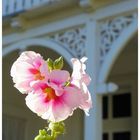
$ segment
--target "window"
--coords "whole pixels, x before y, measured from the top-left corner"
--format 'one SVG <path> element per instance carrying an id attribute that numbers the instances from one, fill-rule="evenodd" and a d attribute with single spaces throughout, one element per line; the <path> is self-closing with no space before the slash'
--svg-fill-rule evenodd
<path id="1" fill-rule="evenodd" d="M 103 140 L 109 140 L 108 133 L 103 133 Z"/>
<path id="2" fill-rule="evenodd" d="M 113 140 L 131 140 L 131 133 L 129 132 L 116 132 L 118 133 L 113 133 Z"/>
<path id="3" fill-rule="evenodd" d="M 131 94 L 129 93 L 124 93 L 126 94 L 113 95 L 112 99 L 113 101 L 113 109 L 112 107 L 113 111 L 112 109 L 113 115 L 113 117 L 116 118 L 123 117 L 127 117 L 131 116 Z"/>

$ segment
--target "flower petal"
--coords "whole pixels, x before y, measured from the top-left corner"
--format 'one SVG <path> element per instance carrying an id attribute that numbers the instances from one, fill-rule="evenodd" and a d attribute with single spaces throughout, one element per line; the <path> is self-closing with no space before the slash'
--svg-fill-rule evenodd
<path id="1" fill-rule="evenodd" d="M 64 120 L 68 117 L 71 112 L 70 108 L 65 104 L 61 98 L 60 99 L 54 100 L 52 100 L 50 104 L 51 104 L 49 110 L 42 115 L 42 118 L 45 119 L 49 120 L 53 122 L 58 122 Z"/>
<path id="2" fill-rule="evenodd" d="M 52 82 L 59 85 L 60 84 L 64 83 L 69 80 L 70 76 L 69 72 L 65 70 L 54 70 L 50 73 L 49 78 L 51 83 Z"/>
<path id="3" fill-rule="evenodd" d="M 26 100 L 26 104 L 29 108 L 29 109 L 35 113 L 36 113 L 40 116 L 43 116 L 41 115 L 48 111 L 49 107 L 49 102 L 45 101 L 45 97 L 44 97 L 42 93 L 41 95 L 41 91 L 37 91 L 37 92 L 34 93 L 34 92 L 29 93 L 26 97 L 25 100 Z"/>
<path id="4" fill-rule="evenodd" d="M 72 87 L 67 87 L 65 90 L 63 95 L 58 98 L 58 99 L 54 101 L 52 107 L 52 111 L 53 115 L 50 115 L 50 116 L 49 120 L 57 122 L 62 121 L 66 119 L 73 114 L 73 111 L 77 108 L 78 108 L 81 103 L 81 95 L 78 90 Z"/>
<path id="5" fill-rule="evenodd" d="M 27 52 L 23 52 L 19 57 L 13 64 L 11 68 L 11 72 L 10 73 L 13 78 L 13 82 L 15 83 L 15 87 L 20 91 L 23 93 L 26 93 L 31 91 L 33 87 L 31 86 L 34 82 L 36 83 L 41 82 L 47 79 L 49 71 L 48 73 L 48 70 L 47 65 L 41 56 L 41 55 L 32 51 L 25 51 Z"/>
<path id="6" fill-rule="evenodd" d="M 89 91 L 87 93 L 82 95 L 83 97 L 82 98 L 82 102 L 79 108 L 83 110 L 84 110 L 86 115 L 89 115 L 89 113 L 88 113 L 90 108 L 92 107 L 92 102 L 91 97 Z"/>
<path id="7" fill-rule="evenodd" d="M 64 120 L 73 114 L 73 111 L 80 106 L 82 100 L 81 97 L 82 97 L 79 90 L 77 88 L 71 87 L 66 87 L 66 89 L 64 89 L 64 94 L 61 95 L 63 96 L 58 96 L 56 99 L 48 101 L 47 103 L 42 103 L 43 99 L 44 98 L 40 97 L 40 94 L 36 95 L 32 94 L 34 95 L 29 94 L 27 97 L 30 95 L 38 98 L 41 98 L 35 101 L 30 101 L 33 100 L 35 99 L 33 97 L 28 100 L 26 98 L 26 103 L 28 103 L 28 107 L 33 111 L 36 113 L 40 114 L 40 116 L 44 119 L 46 119 L 55 122 L 63 121 Z M 46 107 L 47 105 L 47 109 L 40 109 Z M 40 106 L 41 107 L 36 107 L 36 106 Z M 32 102 L 34 103 L 31 103 Z"/>
<path id="8" fill-rule="evenodd" d="M 92 102 L 90 94 L 88 90 L 87 85 L 89 85 L 89 84 L 91 80 L 90 76 L 85 72 L 86 68 L 86 65 L 84 64 L 87 59 L 88 58 L 84 57 L 79 61 L 79 60 L 75 58 L 71 60 L 73 64 L 73 71 L 72 76 L 71 83 L 76 86 L 81 90 L 82 101 L 79 107 L 80 108 L 84 110 L 87 115 L 89 110 L 92 106 Z"/>
<path id="9" fill-rule="evenodd" d="M 81 98 L 82 98 L 80 89 L 79 89 L 75 87 L 66 87 L 63 95 L 63 98 L 65 102 L 69 107 L 74 108 L 78 107 L 81 103 Z"/>

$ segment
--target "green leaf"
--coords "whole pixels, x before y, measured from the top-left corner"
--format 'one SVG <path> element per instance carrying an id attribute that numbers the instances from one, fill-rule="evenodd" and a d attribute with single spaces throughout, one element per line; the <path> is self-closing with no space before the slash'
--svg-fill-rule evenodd
<path id="1" fill-rule="evenodd" d="M 62 69 L 63 67 L 63 57 L 62 56 L 60 57 L 53 62 L 53 68 L 56 69 Z"/>

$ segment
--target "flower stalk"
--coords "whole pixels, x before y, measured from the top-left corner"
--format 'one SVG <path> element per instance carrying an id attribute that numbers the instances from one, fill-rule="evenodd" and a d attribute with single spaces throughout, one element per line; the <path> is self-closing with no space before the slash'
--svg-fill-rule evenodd
<path id="1" fill-rule="evenodd" d="M 64 134 L 65 130 L 65 124 L 62 122 L 55 122 L 57 123 L 53 122 L 49 122 L 49 124 L 47 128 L 48 129 L 39 130 L 39 134 L 33 139 L 36 140 L 56 140 L 56 139 L 59 135 Z"/>

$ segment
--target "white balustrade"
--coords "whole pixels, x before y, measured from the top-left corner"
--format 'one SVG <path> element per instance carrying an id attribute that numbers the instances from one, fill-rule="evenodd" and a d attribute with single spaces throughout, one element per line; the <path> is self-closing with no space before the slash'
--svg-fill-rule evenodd
<path id="1" fill-rule="evenodd" d="M 57 0 L 3 0 L 2 4 L 3 16 L 6 16 L 14 14 L 22 11 L 27 10 L 31 8 L 39 6 L 45 3 L 53 2 L 55 1 L 59 1 Z"/>
<path id="2" fill-rule="evenodd" d="M 32 7 L 31 0 L 24 0 L 25 2 L 25 9 L 28 9 Z"/>
<path id="3" fill-rule="evenodd" d="M 18 12 L 24 9 L 23 4 L 24 0 L 16 0 L 16 4 L 15 11 Z"/>
<path id="4" fill-rule="evenodd" d="M 7 0 L 3 0 L 2 3 L 2 15 L 5 16 L 6 14 L 7 4 Z"/>
<path id="5" fill-rule="evenodd" d="M 8 14 L 13 13 L 14 13 L 15 7 L 14 8 L 15 0 L 9 0 L 9 1 L 8 5 L 9 3 Z"/>
<path id="6" fill-rule="evenodd" d="M 34 0 L 34 1 L 33 5 L 36 6 L 40 4 L 42 2 L 39 0 Z"/>

